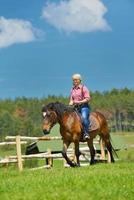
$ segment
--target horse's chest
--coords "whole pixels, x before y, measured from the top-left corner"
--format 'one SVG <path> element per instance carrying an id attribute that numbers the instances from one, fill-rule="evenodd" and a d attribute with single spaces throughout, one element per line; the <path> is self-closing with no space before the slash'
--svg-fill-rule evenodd
<path id="1" fill-rule="evenodd" d="M 65 116 L 62 118 L 62 122 L 60 128 L 60 132 L 63 138 L 68 140 L 70 141 L 74 141 L 77 136 L 78 138 L 81 132 L 80 123 L 77 117 L 77 115 L 67 115 L 69 116 Z"/>

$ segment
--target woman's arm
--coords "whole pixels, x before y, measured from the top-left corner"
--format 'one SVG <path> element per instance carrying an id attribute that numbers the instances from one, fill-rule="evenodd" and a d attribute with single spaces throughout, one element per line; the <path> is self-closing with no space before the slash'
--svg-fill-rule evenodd
<path id="1" fill-rule="evenodd" d="M 90 99 L 91 98 L 86 98 L 80 101 L 74 101 L 73 104 L 79 104 L 77 105 L 85 103 L 89 103 Z"/>

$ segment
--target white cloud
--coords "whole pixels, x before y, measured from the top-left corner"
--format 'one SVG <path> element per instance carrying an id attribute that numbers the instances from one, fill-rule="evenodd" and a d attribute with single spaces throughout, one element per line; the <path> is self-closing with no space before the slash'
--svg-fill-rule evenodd
<path id="1" fill-rule="evenodd" d="M 0 48 L 7 47 L 16 43 L 25 43 L 30 42 L 35 40 L 38 35 L 40 31 L 32 26 L 32 24 L 28 21 L 21 20 L 19 19 L 7 19 L 3 17 L 0 17 Z"/>
<path id="2" fill-rule="evenodd" d="M 107 22 L 104 18 L 104 16 L 107 11 L 107 9 L 101 1 L 102 0 L 62 0 L 58 3 L 49 2 L 43 9 L 42 15 L 45 20 L 49 23 L 55 27 L 60 30 L 63 30 L 67 32 L 74 32 L 72 31 L 81 32 L 88 32 L 95 31 L 99 30 L 104 31 L 110 30 L 110 27 Z"/>

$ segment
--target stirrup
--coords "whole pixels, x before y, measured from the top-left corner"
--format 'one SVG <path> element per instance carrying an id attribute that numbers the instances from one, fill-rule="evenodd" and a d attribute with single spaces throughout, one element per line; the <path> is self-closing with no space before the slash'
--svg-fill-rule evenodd
<path id="1" fill-rule="evenodd" d="M 84 134 L 84 139 L 90 139 L 90 138 L 89 134 Z"/>

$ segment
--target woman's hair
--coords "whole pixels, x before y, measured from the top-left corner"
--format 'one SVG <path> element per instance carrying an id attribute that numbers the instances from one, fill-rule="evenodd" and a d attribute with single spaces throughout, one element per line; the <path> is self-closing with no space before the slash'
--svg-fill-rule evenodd
<path id="1" fill-rule="evenodd" d="M 80 74 L 73 74 L 72 78 L 73 80 L 76 79 L 82 80 L 82 78 Z"/>

